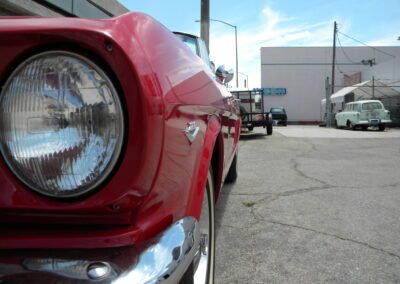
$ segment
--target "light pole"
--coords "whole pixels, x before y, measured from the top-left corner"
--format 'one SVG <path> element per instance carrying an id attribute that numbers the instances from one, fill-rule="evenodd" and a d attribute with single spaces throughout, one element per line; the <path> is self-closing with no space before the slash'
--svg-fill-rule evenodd
<path id="1" fill-rule="evenodd" d="M 209 5 L 209 0 L 201 0 L 201 5 L 200 32 L 201 37 L 204 41 L 206 45 L 207 50 L 209 53 L 209 10 L 210 12 Z"/>
<path id="2" fill-rule="evenodd" d="M 235 30 L 235 42 L 236 60 L 236 86 L 238 89 L 238 73 L 239 75 L 238 66 L 238 49 L 237 32 L 237 26 L 226 22 L 221 20 L 213 19 L 210 18 L 210 22 L 211 21 L 219 22 L 234 28 Z M 199 20 L 194 21 L 197 22 L 199 22 Z"/>

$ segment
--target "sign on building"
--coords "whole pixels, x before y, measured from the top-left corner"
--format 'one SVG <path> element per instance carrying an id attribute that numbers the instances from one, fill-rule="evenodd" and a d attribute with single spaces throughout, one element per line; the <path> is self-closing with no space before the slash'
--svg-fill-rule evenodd
<path id="1" fill-rule="evenodd" d="M 256 88 L 252 89 L 255 91 L 259 91 L 263 93 L 265 95 L 277 96 L 286 95 L 286 88 Z"/>

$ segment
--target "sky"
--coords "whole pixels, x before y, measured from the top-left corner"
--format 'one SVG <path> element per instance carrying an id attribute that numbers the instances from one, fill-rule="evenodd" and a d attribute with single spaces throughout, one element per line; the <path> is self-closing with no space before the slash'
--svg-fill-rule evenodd
<path id="1" fill-rule="evenodd" d="M 249 87 L 260 87 L 260 48 L 276 46 L 333 46 L 333 23 L 337 21 L 339 31 L 366 44 L 374 46 L 400 46 L 400 0 L 254 0 L 241 1 L 235 0 L 210 0 L 210 18 L 223 21 L 237 26 L 238 38 L 238 55 L 239 75 L 239 85 L 243 85 L 244 79 L 248 78 Z M 119 2 L 132 11 L 145 13 L 151 16 L 173 31 L 178 31 L 200 35 L 200 25 L 194 21 L 200 19 L 200 0 L 119 0 Z M 234 28 L 212 20 L 210 24 L 210 56 L 217 67 L 223 64 L 230 67 L 235 68 L 235 39 Z M 340 34 L 339 39 L 342 46 L 357 46 L 362 45 Z"/>

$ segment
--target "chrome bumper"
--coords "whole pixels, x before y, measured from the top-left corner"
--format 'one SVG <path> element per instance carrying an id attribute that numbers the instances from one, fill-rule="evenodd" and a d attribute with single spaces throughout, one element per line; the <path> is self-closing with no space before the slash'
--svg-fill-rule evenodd
<path id="1" fill-rule="evenodd" d="M 357 123 L 357 125 L 363 126 L 361 125 L 367 126 L 371 126 L 373 125 L 370 120 L 362 120 Z M 377 124 L 388 124 L 392 123 L 392 120 L 387 120 L 381 119 L 383 120 L 376 119 L 378 120 Z"/>
<path id="2" fill-rule="evenodd" d="M 6 251 L 0 251 L 0 281 L 15 283 L 26 282 L 27 278 L 29 283 L 56 283 L 61 282 L 76 283 L 113 283 L 117 284 L 132 283 L 178 283 L 193 260 L 200 247 L 200 231 L 196 219 L 192 217 L 186 217 L 175 223 L 155 238 L 139 246 L 126 247 L 120 248 L 69 250 L 33 250 L 16 252 L 12 250 Z"/>

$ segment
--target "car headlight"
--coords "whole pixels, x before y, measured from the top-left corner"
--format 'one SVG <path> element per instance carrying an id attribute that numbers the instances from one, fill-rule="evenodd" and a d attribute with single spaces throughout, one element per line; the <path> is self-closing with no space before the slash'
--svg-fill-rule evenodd
<path id="1" fill-rule="evenodd" d="M 0 150 L 7 164 L 18 178 L 30 188 L 45 195 L 55 197 L 75 197 L 86 193 L 94 189 L 108 177 L 116 163 L 121 151 L 124 132 L 123 112 L 117 92 L 110 79 L 104 71 L 92 61 L 75 53 L 60 51 L 52 51 L 35 55 L 22 63 L 13 73 L 5 84 L 0 97 Z"/>

